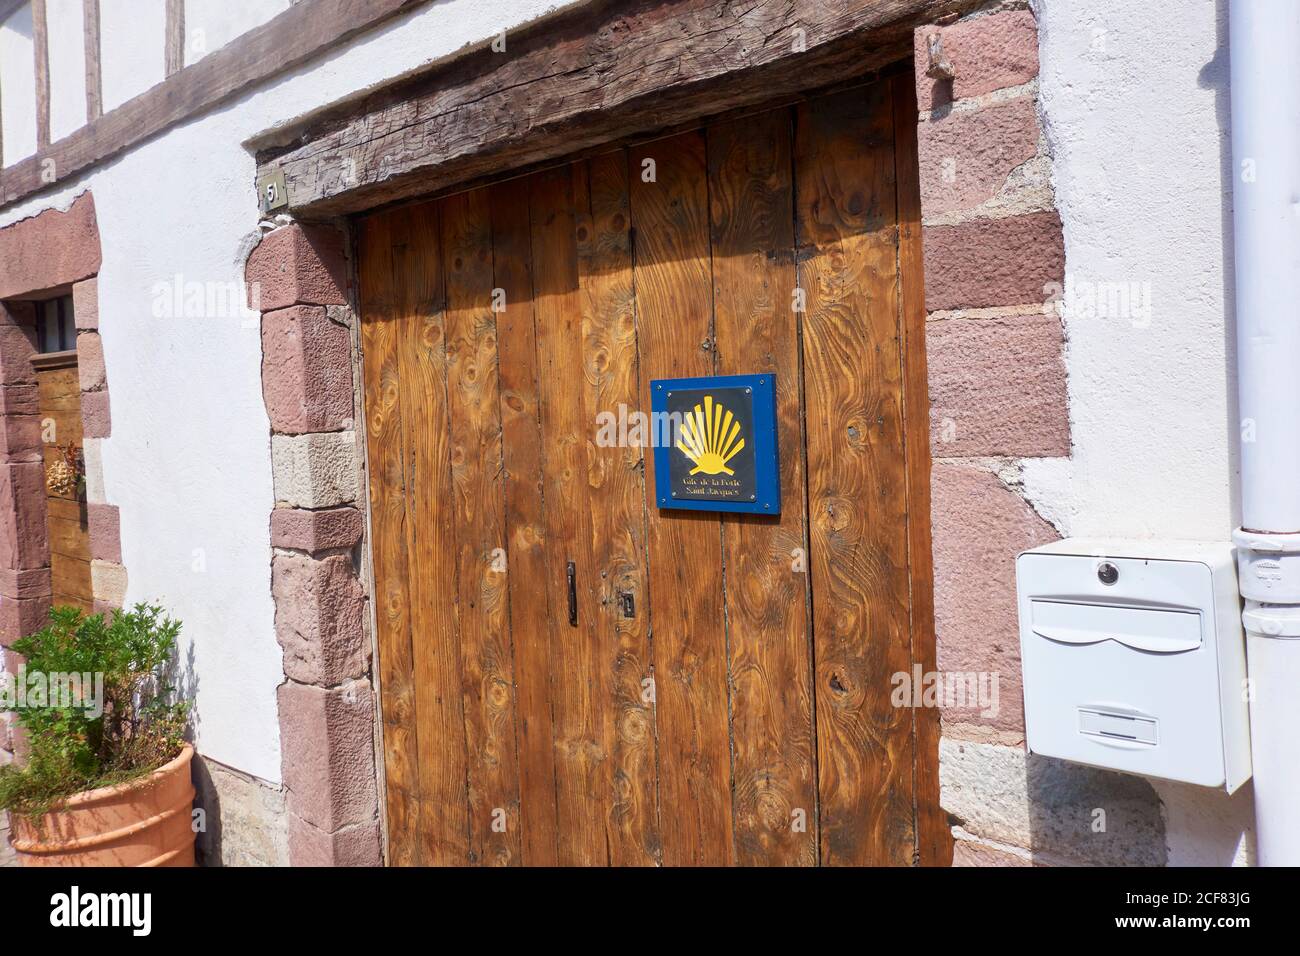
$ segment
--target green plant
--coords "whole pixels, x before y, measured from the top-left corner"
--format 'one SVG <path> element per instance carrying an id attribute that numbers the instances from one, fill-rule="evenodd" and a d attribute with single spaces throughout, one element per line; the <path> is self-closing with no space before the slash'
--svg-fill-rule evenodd
<path id="1" fill-rule="evenodd" d="M 174 656 L 181 623 L 163 615 L 162 607 L 138 603 L 133 609 L 91 616 L 70 605 L 53 608 L 45 628 L 14 643 L 13 650 L 26 659 L 19 677 L 20 692 L 13 694 L 19 724 L 28 732 L 30 752 L 26 767 L 0 767 L 0 808 L 39 817 L 76 792 L 127 781 L 156 769 L 180 754 L 190 704 L 177 699 L 165 676 Z"/>

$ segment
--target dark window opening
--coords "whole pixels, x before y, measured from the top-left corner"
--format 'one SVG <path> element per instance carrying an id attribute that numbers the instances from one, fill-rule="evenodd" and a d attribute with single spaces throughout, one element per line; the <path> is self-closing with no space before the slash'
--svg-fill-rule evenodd
<path id="1" fill-rule="evenodd" d="M 39 353 L 48 353 L 74 350 L 76 346 L 76 336 L 73 309 L 72 296 L 68 295 L 36 303 L 37 315 L 38 349 Z"/>

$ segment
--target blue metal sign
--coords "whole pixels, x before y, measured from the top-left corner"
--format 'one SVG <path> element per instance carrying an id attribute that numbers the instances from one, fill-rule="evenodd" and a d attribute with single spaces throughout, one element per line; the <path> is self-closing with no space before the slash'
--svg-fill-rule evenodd
<path id="1" fill-rule="evenodd" d="M 651 380 L 656 504 L 662 508 L 773 514 L 780 513 L 779 460 L 776 435 L 774 374 L 763 374 Z"/>

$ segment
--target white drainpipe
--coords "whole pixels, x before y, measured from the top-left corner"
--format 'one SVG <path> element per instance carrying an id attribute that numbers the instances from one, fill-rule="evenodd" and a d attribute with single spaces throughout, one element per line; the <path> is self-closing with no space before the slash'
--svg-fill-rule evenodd
<path id="1" fill-rule="evenodd" d="M 1252 749 L 1259 862 L 1263 865 L 1300 865 L 1300 111 L 1297 106 L 1300 83 L 1300 4 L 1294 0 L 1230 0 L 1231 117 L 1238 384 L 1241 420 L 1241 479 L 1242 527 L 1236 534 L 1253 698 L 1251 704 Z"/>

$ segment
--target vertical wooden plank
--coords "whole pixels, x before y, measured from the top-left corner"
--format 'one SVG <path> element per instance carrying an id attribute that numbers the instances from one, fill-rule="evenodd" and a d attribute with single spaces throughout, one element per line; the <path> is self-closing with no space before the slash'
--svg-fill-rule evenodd
<path id="1" fill-rule="evenodd" d="M 100 11 L 99 0 L 83 0 L 83 15 L 87 116 L 87 122 L 92 122 L 102 116 L 102 86 L 100 62 Z"/>
<path id="2" fill-rule="evenodd" d="M 592 521 L 587 492 L 587 445 L 594 427 L 584 419 L 582 392 L 577 381 L 582 371 L 582 324 L 574 212 L 579 188 L 586 190 L 585 177 L 571 165 L 541 173 L 529 179 L 537 347 L 542 429 L 545 437 L 544 490 L 549 564 L 546 577 L 556 612 L 552 617 L 552 675 L 559 857 L 562 865 L 590 865 L 606 863 L 609 857 L 606 831 L 605 764 L 608 759 L 602 723 L 608 703 L 603 691 L 604 675 L 599 666 L 597 592 L 590 548 Z M 576 568 L 577 625 L 568 622 L 566 566 L 571 560 Z"/>
<path id="3" fill-rule="evenodd" d="M 716 339 L 719 374 L 772 372 L 776 374 L 782 508 L 779 518 L 738 515 L 723 521 L 735 787 L 734 806 L 737 863 L 811 866 L 817 862 L 815 774 L 810 673 L 809 593 L 805 543 L 804 486 L 799 385 L 798 316 L 794 308 L 795 274 L 791 160 L 791 112 L 783 109 L 708 128 L 708 151 Z"/>
<path id="4" fill-rule="evenodd" d="M 35 62 L 36 126 L 37 150 L 46 149 L 51 143 L 49 48 L 46 0 L 31 0 L 32 32 Z"/>
<path id="5" fill-rule="evenodd" d="M 733 858 L 730 749 L 719 520 L 706 512 L 660 511 L 651 497 L 647 530 L 658 730 L 660 823 L 664 865 L 704 865 L 730 863 Z M 713 372 L 709 220 L 704 136 L 698 130 L 629 149 L 641 381 L 641 409 L 650 409 L 650 379 L 705 375 Z M 653 160 L 654 181 L 649 181 L 647 161 Z"/>
<path id="6" fill-rule="evenodd" d="M 428 865 L 463 864 L 470 861 L 470 827 L 457 594 L 457 543 L 452 512 L 451 447 L 448 424 L 445 342 L 445 303 L 438 210 L 431 202 L 394 211 L 393 273 L 400 285 L 399 402 L 409 414 L 406 426 L 406 541 L 418 741 L 421 861 Z"/>
<path id="7" fill-rule="evenodd" d="M 166 0 L 165 15 L 165 70 L 168 77 L 184 68 L 185 24 L 185 0 Z"/>
<path id="8" fill-rule="evenodd" d="M 912 865 L 914 846 L 911 710 L 890 706 L 891 675 L 910 669 L 907 502 L 900 360 L 892 110 L 888 82 L 802 103 L 797 109 L 796 182 L 800 285 L 808 295 L 804 337 L 809 513 L 814 602 L 818 766 L 823 863 Z"/>
<path id="9" fill-rule="evenodd" d="M 502 476 L 501 424 L 497 372 L 496 322 L 492 307 L 493 271 L 490 207 L 486 188 L 453 195 L 442 201 L 442 243 L 447 304 L 445 316 L 447 397 L 453 496 L 447 503 L 456 523 L 456 597 L 459 618 L 470 812 L 470 861 L 500 866 L 520 863 L 518 767 L 515 734 L 513 663 L 508 628 L 508 586 Z"/>
<path id="10" fill-rule="evenodd" d="M 655 864 L 658 856 L 653 717 L 641 683 L 650 674 L 645 580 L 645 516 L 641 447 L 601 441 L 599 422 L 623 420 L 638 402 L 638 374 L 626 154 L 620 151 L 601 155 L 575 167 L 576 230 L 581 311 L 583 421 L 594 431 L 587 443 L 587 509 L 590 515 L 591 580 L 596 592 L 592 608 L 598 652 L 592 681 L 606 766 L 603 793 L 608 861 L 615 866 Z"/>
<path id="11" fill-rule="evenodd" d="M 527 180 L 516 179 L 491 186 L 490 195 L 495 286 L 502 294 L 504 310 L 497 314 L 497 325 L 511 633 L 515 664 L 516 718 L 519 757 L 521 852 L 526 865 L 551 866 L 557 865 L 555 770 L 550 678 L 551 624 L 557 613 L 547 586 L 548 550 L 545 534 L 542 463 Z"/>
<path id="12" fill-rule="evenodd" d="M 406 484 L 398 351 L 400 336 L 400 299 L 393 272 L 391 214 L 378 214 L 360 222 L 358 252 L 363 378 L 370 504 L 370 537 L 376 606 L 375 611 L 384 749 L 389 864 L 412 865 L 421 862 L 418 836 L 420 807 L 414 668 L 411 645 L 406 540 Z"/>
<path id="13" fill-rule="evenodd" d="M 929 439 L 928 377 L 925 347 L 925 310 L 915 86 L 908 74 L 891 78 L 893 108 L 899 235 L 900 328 L 906 456 L 912 659 L 926 673 L 938 672 L 933 597 L 933 564 L 930 529 L 930 483 L 931 457 Z M 950 866 L 952 858 L 952 834 L 940 805 L 939 762 L 940 713 L 935 707 L 914 710 L 918 862 L 923 865 Z"/>

